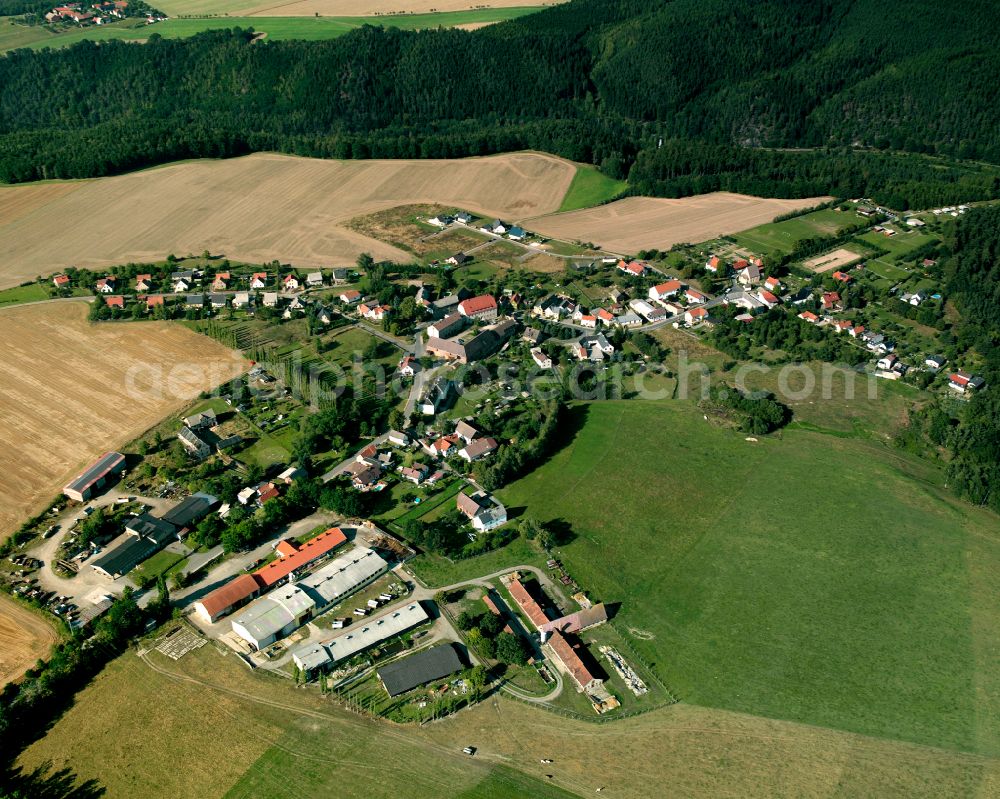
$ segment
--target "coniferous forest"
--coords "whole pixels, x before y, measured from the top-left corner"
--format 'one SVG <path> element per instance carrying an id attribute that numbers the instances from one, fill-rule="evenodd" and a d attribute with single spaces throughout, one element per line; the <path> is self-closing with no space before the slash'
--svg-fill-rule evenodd
<path id="1" fill-rule="evenodd" d="M 367 26 L 335 40 L 311 42 L 255 40 L 250 30 L 213 31 L 182 41 L 151 36 L 147 44 L 85 42 L 64 50 L 12 52 L 0 60 L 0 179 L 7 182 L 105 175 L 180 158 L 229 156 L 263 150 L 336 158 L 453 157 L 535 148 L 597 165 L 614 178 L 628 177 L 635 192 L 673 197 L 719 188 L 760 194 L 870 196 L 900 208 L 1000 197 L 1000 108 L 994 100 L 1000 65 L 995 49 L 1000 23 L 993 3 L 980 0 L 955 5 L 922 0 L 891 10 L 860 0 L 671 0 L 574 0 L 529 16 L 470 32 L 440 29 L 415 32 Z"/>

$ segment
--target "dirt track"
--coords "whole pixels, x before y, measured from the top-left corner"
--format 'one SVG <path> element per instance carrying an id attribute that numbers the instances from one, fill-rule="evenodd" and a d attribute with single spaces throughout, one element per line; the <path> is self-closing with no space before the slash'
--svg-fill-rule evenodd
<path id="1" fill-rule="evenodd" d="M 802 208 L 812 207 L 830 198 L 780 199 L 761 198 L 723 192 L 676 199 L 632 197 L 589 209 L 549 215 L 527 220 L 524 224 L 530 229 L 557 238 L 590 242 L 611 251 L 630 255 L 640 249 L 667 249 L 676 243 L 696 243 L 772 221 L 777 216 Z"/>
<path id="2" fill-rule="evenodd" d="M 65 484 L 97 456 L 127 442 L 197 396 L 199 392 L 219 384 L 244 371 L 247 362 L 228 349 L 177 324 L 148 322 L 91 324 L 86 320 L 88 305 L 83 302 L 61 302 L 0 309 L 0 338 L 4 343 L 0 364 L 4 377 L 0 393 L 0 439 L 6 444 L 0 452 L 0 540 L 57 494 Z"/>
<path id="3" fill-rule="evenodd" d="M 196 161 L 116 177 L 73 183 L 0 188 L 0 250 L 6 255 L 0 267 L 0 289 L 71 265 L 99 266 L 125 262 L 162 259 L 165 255 L 210 252 L 256 263 L 277 259 L 305 267 L 351 264 L 361 252 L 406 261 L 408 254 L 345 228 L 342 223 L 352 218 L 399 205 L 434 202 L 493 216 L 524 218 L 557 210 L 577 168 L 569 162 L 545 154 L 519 153 L 491 157 L 454 160 L 332 161 L 263 154 L 221 161 Z M 18 203 L 34 203 L 28 213 L 22 213 Z M 17 202 L 8 199 L 8 192 L 17 192 Z M 65 220 L 87 220 L 80 224 L 67 224 Z"/>

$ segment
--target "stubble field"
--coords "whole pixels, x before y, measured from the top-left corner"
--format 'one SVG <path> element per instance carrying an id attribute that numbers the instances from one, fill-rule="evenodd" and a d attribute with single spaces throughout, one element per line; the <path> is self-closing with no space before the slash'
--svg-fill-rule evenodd
<path id="1" fill-rule="evenodd" d="M 4 594 L 0 592 L 0 688 L 10 681 L 18 678 L 40 658 L 47 656 L 50 647 L 59 639 L 55 629 L 38 615 L 26 609 Z"/>
<path id="2" fill-rule="evenodd" d="M 22 187 L 0 189 L 0 250 L 6 254 L 0 269 L 0 289 L 71 265 L 90 267 L 163 258 L 166 253 L 199 253 L 206 249 L 239 260 L 262 262 L 278 259 L 305 267 L 352 263 L 361 252 L 405 262 L 410 256 L 396 248 L 350 230 L 342 223 L 357 216 L 405 204 L 430 203 L 461 207 L 483 215 L 520 218 L 557 210 L 576 172 L 574 163 L 537 153 L 514 153 L 494 157 L 447 160 L 332 161 L 260 154 L 230 160 L 181 163 L 147 171 L 71 184 L 75 190 L 41 201 L 23 215 L 5 196 L 10 191 L 26 192 Z M 27 192 L 53 192 L 51 183 L 27 188 Z M 66 225 L 65 219 L 88 219 L 87 224 Z"/>
<path id="3" fill-rule="evenodd" d="M 205 390 L 231 379 L 247 368 L 242 358 L 216 342 L 178 325 L 166 323 L 109 323 L 93 325 L 86 320 L 88 305 L 83 302 L 55 302 L 0 310 L 0 339 L 5 342 L 0 361 L 4 379 L 0 394 L 0 437 L 6 446 L 0 451 L 0 539 L 10 533 L 23 519 L 39 509 L 94 458 L 130 440 Z"/>
<path id="4" fill-rule="evenodd" d="M 814 206 L 830 198 L 779 199 L 755 197 L 724 192 L 707 194 L 678 199 L 632 197 L 592 208 L 529 219 L 524 222 L 528 229 L 556 238 L 591 242 L 604 249 L 621 253 L 633 253 L 640 249 L 666 249 L 677 243 L 694 243 L 737 232 L 772 220 L 777 216 L 799 209 Z"/>

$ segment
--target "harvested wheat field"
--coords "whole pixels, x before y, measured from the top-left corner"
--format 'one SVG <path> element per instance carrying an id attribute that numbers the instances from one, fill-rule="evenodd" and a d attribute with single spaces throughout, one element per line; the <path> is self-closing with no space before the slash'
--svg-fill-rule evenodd
<path id="1" fill-rule="evenodd" d="M 309 159 L 261 153 L 237 159 L 183 163 L 137 173 L 74 184 L 78 188 L 0 226 L 0 249 L 6 256 L 0 268 L 0 288 L 20 282 L 17 276 L 47 274 L 72 265 L 93 267 L 129 261 L 162 259 L 167 253 L 199 253 L 206 249 L 235 259 L 262 262 L 278 259 L 307 267 L 354 261 L 365 250 L 380 258 L 407 260 L 406 253 L 350 230 L 341 224 L 349 219 L 402 204 L 433 203 L 463 207 L 477 213 L 505 218 L 535 216 L 558 209 L 577 168 L 572 163 L 545 154 L 517 153 L 492 157 L 455 160 L 343 161 Z M 65 219 L 88 219 L 87 225 L 65 225 Z"/>
<path id="2" fill-rule="evenodd" d="M 600 248 L 619 253 L 633 253 L 640 249 L 666 249 L 677 243 L 694 243 L 743 230 L 771 221 L 777 216 L 799 209 L 811 207 L 831 198 L 780 199 L 762 198 L 724 192 L 707 194 L 678 199 L 632 197 L 592 208 L 529 219 L 523 223 L 531 230 L 556 238 L 594 243 Z"/>
<path id="3" fill-rule="evenodd" d="M 840 248 L 831 252 L 820 255 L 805 261 L 804 265 L 813 272 L 822 273 L 848 265 L 863 259 L 863 256 L 856 252 L 844 248 Z"/>
<path id="4" fill-rule="evenodd" d="M 360 16 L 416 14 L 466 11 L 475 9 L 506 8 L 554 5 L 565 0 L 538 2 L 530 0 L 493 0 L 479 5 L 468 0 L 359 0 L 295 0 L 288 2 L 277 1 L 269 4 L 260 3 L 248 16 L 323 16 L 345 17 Z"/>
<path id="5" fill-rule="evenodd" d="M 64 485 L 101 453 L 122 445 L 204 391 L 235 377 L 246 368 L 242 356 L 177 324 L 148 322 L 91 324 L 87 320 L 88 304 L 71 300 L 0 309 L 0 339 L 5 343 L 0 359 L 4 379 L 0 394 L 0 439 L 6 444 L 0 452 L 0 539 L 59 492 Z"/>
<path id="6" fill-rule="evenodd" d="M 0 592 L 0 688 L 10 681 L 18 678 L 40 658 L 47 656 L 52 645 L 59 639 L 54 628 L 38 615 L 28 610 L 6 595 Z"/>

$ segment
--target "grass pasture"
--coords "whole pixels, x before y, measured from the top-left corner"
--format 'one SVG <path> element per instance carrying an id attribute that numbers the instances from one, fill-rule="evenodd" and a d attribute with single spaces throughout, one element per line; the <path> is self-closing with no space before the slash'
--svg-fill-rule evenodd
<path id="1" fill-rule="evenodd" d="M 31 767 L 49 759 L 107 787 L 106 799 L 137 796 L 174 799 L 342 797 L 372 799 L 509 799 L 587 796 L 602 786 L 610 796 L 647 799 L 650 785 L 670 785 L 669 796 L 877 796 L 922 797 L 995 795 L 1000 776 L 998 760 L 681 704 L 603 726 L 565 718 L 500 697 L 426 727 L 376 724 L 341 710 L 334 701 L 320 699 L 315 690 L 296 689 L 290 681 L 253 673 L 206 645 L 174 663 L 154 652 L 149 655 L 152 668 L 130 652 L 117 659 L 85 689 L 45 738 L 28 748 L 20 762 Z M 460 753 L 465 744 L 479 747 L 474 759 Z M 553 764 L 539 764 L 540 756 L 554 759 Z"/>
<path id="2" fill-rule="evenodd" d="M 571 211 L 591 207 L 613 199 L 624 191 L 628 186 L 627 182 L 613 179 L 603 174 L 595 167 L 588 165 L 579 165 L 559 210 L 560 212 Z"/>
<path id="3" fill-rule="evenodd" d="M 834 209 L 823 209 L 782 221 L 757 226 L 736 234 L 734 238 L 739 246 L 762 256 L 787 254 L 792 251 L 795 244 L 803 239 L 835 235 L 843 228 L 859 220 L 852 212 L 842 212 Z"/>
<path id="4" fill-rule="evenodd" d="M 542 517 L 567 520 L 577 537 L 557 553 L 577 580 L 596 598 L 624 603 L 616 623 L 682 701 L 881 736 L 989 754 L 1000 753 L 1000 726 L 997 722 L 1000 670 L 987 654 L 1000 640 L 1000 606 L 981 575 L 1000 566 L 996 517 L 958 503 L 944 494 L 939 472 L 872 441 L 797 430 L 749 444 L 741 434 L 709 425 L 691 405 L 678 402 L 609 402 L 574 409 L 582 428 L 546 465 L 499 493 L 508 506 L 529 508 Z"/>
<path id="5" fill-rule="evenodd" d="M 869 232 L 858 237 L 863 241 L 867 242 L 876 247 L 889 251 L 888 255 L 881 256 L 879 260 L 883 260 L 893 264 L 906 260 L 909 254 L 928 244 L 938 241 L 938 237 L 933 235 L 912 230 L 906 230 L 893 236 L 886 236 L 879 232 Z"/>
<path id="6" fill-rule="evenodd" d="M 264 14 L 257 16 L 241 15 L 253 10 L 245 8 L 246 3 L 224 3 L 235 13 L 230 17 L 227 12 L 212 12 L 215 16 L 177 16 L 152 25 L 126 20 L 93 27 L 54 32 L 42 26 L 29 27 L 11 24 L 2 17 L 0 24 L 0 52 L 21 48 L 37 49 L 67 47 L 84 40 L 99 42 L 113 40 L 144 42 L 153 34 L 166 38 L 187 38 L 206 31 L 238 27 L 257 31 L 272 40 L 293 39 L 311 41 L 337 38 L 365 24 L 411 30 L 445 27 L 480 26 L 518 17 L 539 10 L 535 7 L 483 8 L 448 12 L 367 17 Z"/>

